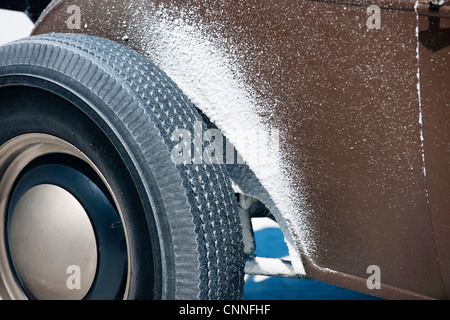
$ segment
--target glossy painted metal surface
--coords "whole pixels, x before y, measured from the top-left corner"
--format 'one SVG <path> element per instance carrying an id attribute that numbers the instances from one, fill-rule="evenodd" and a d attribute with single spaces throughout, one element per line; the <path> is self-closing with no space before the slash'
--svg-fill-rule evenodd
<path id="1" fill-rule="evenodd" d="M 249 164 L 273 198 L 286 222 L 288 240 L 301 255 L 303 265 L 309 277 L 387 298 L 447 298 L 450 287 L 450 240 L 450 187 L 450 120 L 449 107 L 450 59 L 448 7 L 447 3 L 436 13 L 425 3 L 406 0 L 370 2 L 354 1 L 344 2 L 253 0 L 245 1 L 78 1 L 80 25 L 74 28 L 71 1 L 53 1 L 37 23 L 34 34 L 53 32 L 79 32 L 107 38 L 124 44 L 147 56 L 172 78 L 205 114 L 209 116 L 225 134 L 238 129 L 260 125 L 280 133 L 280 162 L 264 167 L 268 171 L 282 172 L 283 181 L 289 181 L 288 192 L 266 177 L 260 166 Z M 381 270 L 381 289 L 368 289 L 368 268 L 374 265 Z M 367 10 L 370 4 L 380 5 L 380 29 L 367 25 L 372 13 Z M 239 152 L 245 154 L 237 137 L 233 141 Z"/>

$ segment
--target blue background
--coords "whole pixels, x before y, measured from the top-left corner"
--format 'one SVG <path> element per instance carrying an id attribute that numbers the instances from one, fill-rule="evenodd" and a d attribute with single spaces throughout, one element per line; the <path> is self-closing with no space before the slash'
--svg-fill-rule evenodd
<path id="1" fill-rule="evenodd" d="M 246 279 L 244 295 L 244 299 L 249 300 L 373 300 L 378 298 L 372 296 L 349 290 L 313 280 L 269 277 L 246 275 Z M 270 258 L 279 258 L 288 256 L 288 249 L 284 241 L 283 234 L 279 228 L 267 227 L 255 232 L 255 238 L 257 247 L 254 253 L 258 256 Z"/>

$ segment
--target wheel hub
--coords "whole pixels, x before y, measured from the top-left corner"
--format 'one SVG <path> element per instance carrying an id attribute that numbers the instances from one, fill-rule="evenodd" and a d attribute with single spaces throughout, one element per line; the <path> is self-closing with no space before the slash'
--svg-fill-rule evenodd
<path id="1" fill-rule="evenodd" d="M 37 299 L 82 299 L 88 292 L 94 280 L 97 266 L 97 247 L 94 231 L 86 212 L 73 195 L 58 186 L 45 184 L 31 188 L 20 198 L 11 217 L 9 245 L 12 258 L 17 273 L 24 287 Z"/>
<path id="2" fill-rule="evenodd" d="M 69 300 L 74 299 L 120 299 L 127 295 L 129 274 L 127 242 L 125 230 L 111 190 L 106 181 L 99 171 L 87 157 L 72 145 L 58 138 L 43 134 L 25 134 L 9 141 L 0 147 L 0 194 L 5 196 L 0 198 L 0 229 L 3 234 L 3 242 L 0 238 L 0 298 L 25 299 Z"/>

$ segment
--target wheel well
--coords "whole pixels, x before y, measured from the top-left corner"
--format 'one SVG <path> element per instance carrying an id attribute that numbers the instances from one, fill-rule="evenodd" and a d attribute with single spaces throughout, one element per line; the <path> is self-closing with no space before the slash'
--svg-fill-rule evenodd
<path id="1" fill-rule="evenodd" d="M 287 223 L 267 190 L 262 184 L 254 172 L 242 159 L 234 146 L 225 137 L 223 143 L 225 152 L 234 151 L 234 161 L 231 163 L 224 162 L 235 192 L 239 208 L 239 212 L 243 234 L 244 246 L 244 251 L 247 257 L 246 268 L 247 273 L 263 275 L 274 275 L 284 277 L 301 278 L 305 278 L 305 272 L 291 233 Z M 265 217 L 272 219 L 278 223 L 285 239 L 292 261 L 288 261 L 277 259 L 279 268 L 264 267 L 266 260 L 255 257 L 253 253 L 256 248 L 251 219 Z M 207 125 L 209 129 L 218 129 L 208 116 L 197 107 L 196 108 L 203 120 Z M 273 260 L 267 263 L 275 265 Z M 233 148 L 229 148 L 230 144 Z"/>

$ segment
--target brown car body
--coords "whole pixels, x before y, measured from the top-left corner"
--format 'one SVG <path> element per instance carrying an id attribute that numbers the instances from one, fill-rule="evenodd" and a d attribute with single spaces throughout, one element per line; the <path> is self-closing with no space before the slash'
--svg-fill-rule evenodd
<path id="1" fill-rule="evenodd" d="M 56 32 L 78 32 L 111 39 L 124 44 L 151 58 L 155 56 L 160 68 L 177 79 L 174 65 L 182 69 L 199 54 L 200 47 L 186 48 L 183 57 L 171 56 L 172 64 L 164 64 L 156 52 L 179 32 L 199 33 L 227 59 L 243 87 L 255 97 L 253 106 L 260 120 L 270 128 L 279 130 L 281 139 L 280 149 L 295 198 L 288 200 L 298 204 L 289 215 L 280 209 L 285 235 L 301 258 L 307 277 L 386 298 L 408 299 L 419 298 L 445 299 L 450 297 L 450 108 L 450 3 L 446 2 L 433 7 L 427 2 L 415 2 L 411 0 L 375 1 L 350 0 L 346 1 L 273 0 L 225 1 L 214 0 L 96 1 L 79 0 L 75 3 L 81 10 L 79 25 L 71 21 L 73 1 L 58 0 L 52 2 L 37 21 L 33 34 Z M 225 132 L 229 132 L 236 123 L 210 105 L 198 103 L 198 107 Z M 190 78 L 180 76 L 181 88 L 194 102 L 199 93 L 212 95 L 200 81 L 191 92 Z M 381 288 L 371 289 L 367 285 L 370 266 L 378 266 L 381 273 Z M 206 61 L 197 71 L 219 82 L 222 76 Z M 369 5 L 381 8 L 376 18 Z M 370 24 L 378 17 L 379 27 Z"/>

